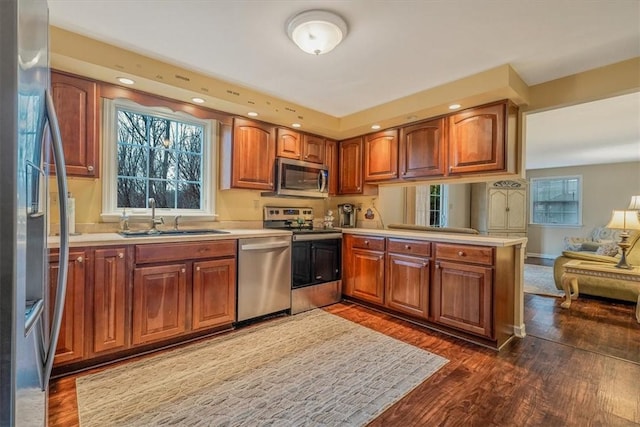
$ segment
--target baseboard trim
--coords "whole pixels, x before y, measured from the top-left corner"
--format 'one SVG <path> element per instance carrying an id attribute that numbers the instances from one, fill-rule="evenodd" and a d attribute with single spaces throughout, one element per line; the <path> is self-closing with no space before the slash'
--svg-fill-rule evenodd
<path id="1" fill-rule="evenodd" d="M 514 335 L 517 337 L 522 338 L 526 337 L 525 325 L 524 323 L 519 326 L 514 326 Z"/>
<path id="2" fill-rule="evenodd" d="M 534 253 L 528 252 L 527 255 L 527 257 L 538 258 L 550 259 L 554 259 L 558 257 L 558 255 L 546 254 Z"/>

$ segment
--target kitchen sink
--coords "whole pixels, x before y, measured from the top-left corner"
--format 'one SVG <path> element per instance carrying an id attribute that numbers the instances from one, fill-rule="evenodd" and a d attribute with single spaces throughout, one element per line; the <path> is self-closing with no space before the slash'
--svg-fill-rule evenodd
<path id="1" fill-rule="evenodd" d="M 172 229 L 168 230 L 157 230 L 153 231 L 149 230 L 132 230 L 120 231 L 117 233 L 125 237 L 145 237 L 181 235 L 196 235 L 219 234 L 227 234 L 230 232 L 221 230 L 209 229 Z"/>

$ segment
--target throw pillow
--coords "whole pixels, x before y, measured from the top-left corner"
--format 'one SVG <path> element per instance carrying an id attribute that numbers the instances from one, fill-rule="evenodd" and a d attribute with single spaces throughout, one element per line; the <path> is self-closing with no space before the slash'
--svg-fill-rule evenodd
<path id="1" fill-rule="evenodd" d="M 575 237 L 565 237 L 564 240 L 564 250 L 571 251 L 580 251 L 582 247 L 582 243 L 585 242 L 585 238 Z"/>
<path id="2" fill-rule="evenodd" d="M 617 244 L 613 243 L 610 243 L 602 245 L 597 249 L 596 253 L 597 255 L 616 256 L 618 252 L 618 248 Z"/>
<path id="3" fill-rule="evenodd" d="M 588 251 L 595 252 L 602 246 L 600 243 L 592 242 L 583 242 L 581 245 L 581 250 L 584 251 Z"/>

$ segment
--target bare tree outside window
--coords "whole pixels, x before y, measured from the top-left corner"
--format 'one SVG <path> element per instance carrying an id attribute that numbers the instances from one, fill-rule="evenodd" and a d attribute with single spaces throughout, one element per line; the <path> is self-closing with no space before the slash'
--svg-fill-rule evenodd
<path id="1" fill-rule="evenodd" d="M 162 117 L 139 113 L 118 107 L 116 111 L 117 121 L 117 208 L 147 208 L 149 197 L 156 199 L 156 207 L 174 209 L 201 209 L 202 204 L 203 160 L 203 145 L 204 129 L 202 125 L 183 122 Z"/>

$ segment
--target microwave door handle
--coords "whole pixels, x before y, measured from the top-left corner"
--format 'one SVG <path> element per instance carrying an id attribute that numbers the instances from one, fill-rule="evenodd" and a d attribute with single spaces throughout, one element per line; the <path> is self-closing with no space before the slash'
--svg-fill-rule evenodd
<path id="1" fill-rule="evenodd" d="M 59 266 L 57 278 L 56 295 L 52 319 L 50 337 L 48 347 L 42 342 L 44 353 L 43 391 L 49 382 L 62 320 L 66 291 L 69 250 L 69 237 L 66 197 L 68 192 L 63 148 L 59 125 L 52 97 L 50 91 L 46 89 L 45 94 L 46 117 L 51 133 L 53 157 L 56 173 L 59 198 L 60 237 L 59 254 Z"/>
<path id="2" fill-rule="evenodd" d="M 320 169 L 318 179 L 319 187 L 319 191 L 323 194 L 326 190 L 327 180 L 327 176 L 326 171 Z"/>

